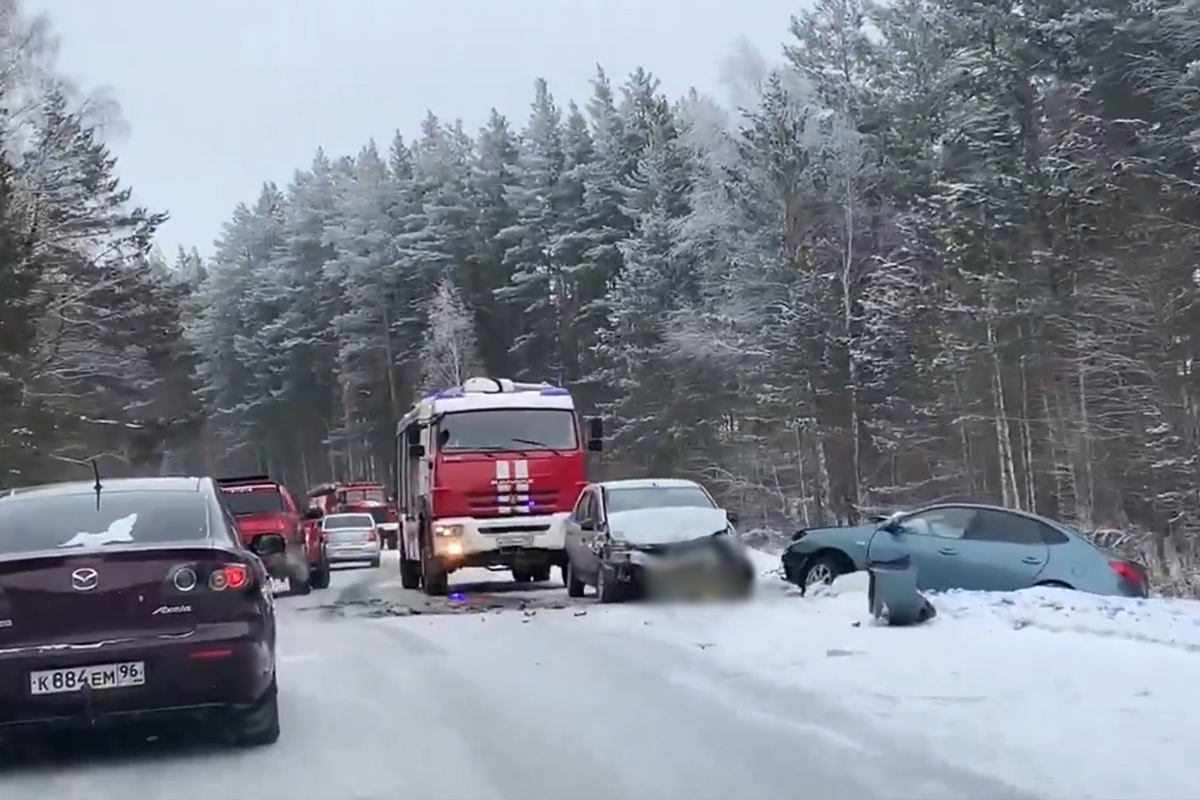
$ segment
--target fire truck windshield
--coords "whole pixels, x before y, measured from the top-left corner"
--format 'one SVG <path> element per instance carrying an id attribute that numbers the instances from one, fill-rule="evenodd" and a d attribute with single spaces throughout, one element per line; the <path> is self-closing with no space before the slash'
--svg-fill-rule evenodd
<path id="1" fill-rule="evenodd" d="M 452 412 L 444 415 L 439 422 L 439 446 L 442 451 L 485 451 L 574 450 L 577 446 L 576 424 L 574 412 L 563 409 L 484 409 L 486 410 Z"/>
<path id="2" fill-rule="evenodd" d="M 385 498 L 383 489 L 379 488 L 364 488 L 362 489 L 348 489 L 343 492 L 341 496 L 341 501 L 345 503 L 370 502 L 384 502 Z"/>

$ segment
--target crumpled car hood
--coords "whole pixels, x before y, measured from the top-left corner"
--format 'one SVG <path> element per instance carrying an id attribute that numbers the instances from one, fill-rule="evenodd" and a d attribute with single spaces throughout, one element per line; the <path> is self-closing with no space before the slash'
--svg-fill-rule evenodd
<path id="1" fill-rule="evenodd" d="M 613 512 L 609 516 L 609 528 L 614 539 L 624 540 L 636 545 L 657 545 L 679 543 L 714 535 L 728 529 L 728 522 L 725 510 L 699 507 L 666 507 Z"/>

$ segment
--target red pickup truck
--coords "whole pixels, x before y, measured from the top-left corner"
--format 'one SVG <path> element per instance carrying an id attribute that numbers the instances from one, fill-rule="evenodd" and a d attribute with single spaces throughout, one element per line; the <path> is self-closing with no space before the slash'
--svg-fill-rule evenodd
<path id="1" fill-rule="evenodd" d="M 245 545 L 262 557 L 273 579 L 286 582 L 289 594 L 308 594 L 310 590 L 327 588 L 330 581 L 330 569 L 317 514 L 301 509 L 286 487 L 263 475 L 255 475 L 217 479 L 228 508 L 234 517 Z M 267 547 L 265 539 L 269 536 L 275 536 L 275 547 Z"/>

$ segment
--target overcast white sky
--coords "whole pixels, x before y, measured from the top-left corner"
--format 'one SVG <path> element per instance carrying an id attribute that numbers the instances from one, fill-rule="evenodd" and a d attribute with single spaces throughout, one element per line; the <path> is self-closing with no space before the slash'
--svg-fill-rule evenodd
<path id="1" fill-rule="evenodd" d="M 135 189 L 135 201 L 172 214 L 159 239 L 170 259 L 179 243 L 207 253 L 236 202 L 254 200 L 264 180 L 288 183 L 295 169 L 307 166 L 319 145 L 332 155 L 355 153 L 372 136 L 384 146 L 396 129 L 411 137 L 427 109 L 446 119 L 462 118 L 472 130 L 483 123 L 493 105 L 516 123 L 524 123 L 535 77 L 545 77 L 562 105 L 569 99 L 586 100 L 597 62 L 616 80 L 640 64 L 655 73 L 672 96 L 692 86 L 717 93 L 719 62 L 741 36 L 773 57 L 786 37 L 789 18 L 803 0 L 259 0 L 32 0 L 29 10 L 47 12 L 62 41 L 60 65 L 88 88 L 106 87 L 121 105 L 129 133 L 114 143 L 122 178 Z"/>

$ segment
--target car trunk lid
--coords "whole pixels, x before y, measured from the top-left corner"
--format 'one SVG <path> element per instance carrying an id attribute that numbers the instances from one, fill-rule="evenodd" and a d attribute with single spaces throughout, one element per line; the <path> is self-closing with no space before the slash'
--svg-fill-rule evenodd
<path id="1" fill-rule="evenodd" d="M 217 548 L 187 544 L 158 546 L 130 545 L 68 553 L 57 550 L 21 554 L 0 559 L 0 646 L 97 641 L 131 635 L 187 633 L 199 622 L 228 615 L 231 608 L 252 586 L 237 592 L 215 592 L 208 589 L 209 575 L 216 570 L 241 561 L 234 553 Z M 180 591 L 174 580 L 174 573 L 185 566 L 196 574 L 196 584 L 191 591 Z"/>

